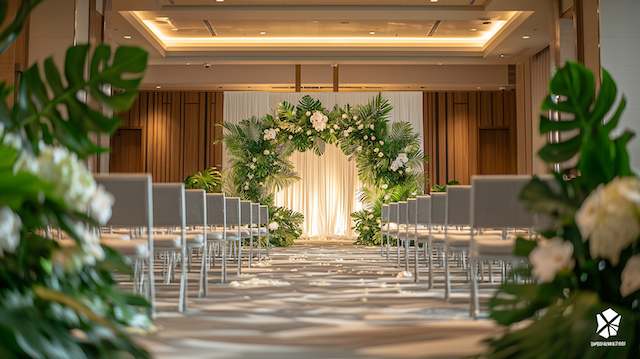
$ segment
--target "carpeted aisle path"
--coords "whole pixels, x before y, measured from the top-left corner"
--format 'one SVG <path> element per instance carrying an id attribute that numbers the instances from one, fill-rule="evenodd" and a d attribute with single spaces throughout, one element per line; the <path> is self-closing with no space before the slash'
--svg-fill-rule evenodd
<path id="1" fill-rule="evenodd" d="M 250 270 L 246 268 L 240 277 L 230 276 L 230 283 L 224 286 L 217 283 L 217 277 L 212 278 L 207 298 L 194 298 L 195 286 L 191 289 L 190 308 L 186 316 L 175 312 L 176 295 L 174 287 L 159 286 L 160 313 L 156 322 L 159 329 L 156 333 L 141 339 L 157 358 L 258 358 L 262 359 L 313 358 L 453 358 L 469 355 L 481 350 L 480 339 L 498 332 L 494 324 L 486 320 L 473 321 L 468 318 L 468 288 L 461 270 L 454 278 L 454 298 L 448 302 L 443 301 L 442 275 L 438 274 L 435 288 L 427 291 L 424 279 L 416 285 L 412 279 L 399 274 L 401 270 L 380 256 L 378 248 L 353 246 L 350 242 L 302 241 L 293 247 L 272 250 L 270 259 L 257 264 Z M 486 299 L 490 292 L 485 289 L 481 291 Z"/>

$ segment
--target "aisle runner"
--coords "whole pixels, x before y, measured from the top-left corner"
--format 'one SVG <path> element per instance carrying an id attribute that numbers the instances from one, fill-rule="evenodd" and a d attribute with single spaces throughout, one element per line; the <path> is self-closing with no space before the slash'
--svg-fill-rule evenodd
<path id="1" fill-rule="evenodd" d="M 448 303 L 442 299 L 442 283 L 437 281 L 435 290 L 427 290 L 424 283 L 414 284 L 411 277 L 405 278 L 395 266 L 381 258 L 377 248 L 355 247 L 346 242 L 303 242 L 291 248 L 273 250 L 270 260 L 261 262 L 239 278 L 232 276 L 230 286 L 221 286 L 212 280 L 208 299 L 192 299 L 191 311 L 185 317 L 173 312 L 161 313 L 157 322 L 162 329 L 155 335 L 143 340 L 158 358 L 188 357 L 193 358 L 364 358 L 379 357 L 392 358 L 455 357 L 478 351 L 480 339 L 497 331 L 489 321 L 472 321 L 468 319 L 468 288 L 462 272 L 455 274 L 453 299 Z M 175 306 L 169 288 L 161 286 L 159 297 L 167 311 Z"/>

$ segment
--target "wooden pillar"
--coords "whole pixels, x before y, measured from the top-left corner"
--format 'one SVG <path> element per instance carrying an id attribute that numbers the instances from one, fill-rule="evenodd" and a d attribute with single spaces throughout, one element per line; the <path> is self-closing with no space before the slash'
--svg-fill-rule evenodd
<path id="1" fill-rule="evenodd" d="M 301 92 L 301 66 L 300 64 L 296 64 L 295 67 L 295 92 Z"/>
<path id="2" fill-rule="evenodd" d="M 596 81 L 599 85 L 600 77 L 600 56 L 599 33 L 599 0 L 574 0 L 575 17 L 577 57 L 578 62 L 583 64 L 593 72 L 596 78 Z"/>
<path id="3" fill-rule="evenodd" d="M 339 92 L 339 66 L 340 65 L 337 64 L 333 65 L 333 92 Z"/>

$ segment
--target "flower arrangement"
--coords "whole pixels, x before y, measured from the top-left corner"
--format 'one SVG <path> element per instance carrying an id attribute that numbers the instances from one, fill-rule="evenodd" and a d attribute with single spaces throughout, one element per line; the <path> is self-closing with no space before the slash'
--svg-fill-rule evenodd
<path id="1" fill-rule="evenodd" d="M 388 126 L 388 116 L 392 108 L 387 100 L 378 95 L 366 105 L 354 108 L 350 106 L 336 107 L 330 111 L 326 110 L 319 100 L 304 95 L 297 106 L 284 101 L 278 105 L 275 114 L 243 120 L 236 124 L 225 124 L 224 140 L 231 157 L 231 167 L 228 178 L 230 184 L 227 192 L 235 193 L 243 198 L 270 205 L 270 213 L 280 213 L 279 228 L 280 237 L 288 240 L 279 240 L 279 244 L 289 244 L 301 234 L 302 215 L 273 206 L 273 193 L 299 179 L 288 157 L 295 151 L 313 150 L 318 155 L 322 155 L 326 143 L 336 143 L 348 157 L 356 161 L 359 177 L 364 186 L 361 197 L 367 205 L 366 213 L 354 213 L 355 227 L 359 234 L 357 243 L 368 244 L 379 243 L 380 226 L 374 221 L 380 217 L 381 203 L 406 198 L 421 191 L 423 157 L 418 137 L 408 123 L 402 121 Z M 363 218 L 370 222 L 366 227 L 361 223 Z M 373 215 L 373 223 L 368 215 Z"/>
<path id="2" fill-rule="evenodd" d="M 640 356 L 640 180 L 631 170 L 626 145 L 634 135 L 629 131 L 615 132 L 626 104 L 624 96 L 616 105 L 617 87 L 606 70 L 602 71 L 602 81 L 597 97 L 593 73 L 581 65 L 569 62 L 555 74 L 550 84 L 550 94 L 543 102 L 542 109 L 561 112 L 567 120 L 553 121 L 542 115 L 540 125 L 540 133 L 561 132 L 563 141 L 546 144 L 539 152 L 539 156 L 548 164 L 563 163 L 575 157 L 575 165 L 566 165 L 551 183 L 535 177 L 523 190 L 521 198 L 530 210 L 547 219 L 549 224 L 541 233 L 543 238 L 537 241 L 517 239 L 515 252 L 517 256 L 528 257 L 530 265 L 515 270 L 515 274 L 526 282 L 507 282 L 490 301 L 490 315 L 497 322 L 510 328 L 504 335 L 489 341 L 489 351 L 482 356 L 492 358 L 551 357 L 573 358 L 594 357 L 636 358 Z"/>
<path id="3" fill-rule="evenodd" d="M 188 176 L 184 181 L 186 189 L 202 189 L 209 193 L 213 193 L 220 192 L 222 184 L 222 175 L 220 171 L 215 167 L 211 167 L 201 171 L 199 171 L 193 174 Z"/>
<path id="4" fill-rule="evenodd" d="M 38 64 L 31 65 L 20 77 L 14 106 L 10 106 L 8 100 L 15 93 L 5 84 L 0 82 L 0 319 L 0 357 L 32 357 L 109 358 L 127 355 L 138 358 L 149 357 L 148 353 L 128 336 L 131 329 L 146 330 L 151 324 L 147 310 L 149 306 L 145 299 L 119 290 L 112 276 L 113 270 L 127 274 L 130 270 L 129 263 L 112 249 L 100 245 L 95 228 L 106 223 L 111 216 L 112 196 L 96 183 L 83 161 L 90 155 L 106 150 L 92 142 L 90 134 L 113 133 L 119 122 L 117 118 L 105 116 L 95 104 L 119 111 L 127 109 L 135 98 L 147 60 L 147 53 L 139 48 L 119 47 L 113 54 L 107 45 L 97 45 L 91 54 L 88 44 L 70 47 L 66 54 L 64 78 L 51 58 L 44 60 L 44 78 Z M 29 13 L 39 1 L 22 1 L 14 19 L 5 19 L 7 2 L 0 4 L 0 22 L 7 25 L 0 33 L 0 52 L 4 51 L 19 34 Z M 67 244 L 53 239 L 57 236 L 68 237 Z M 104 91 L 107 86 L 115 89 L 113 95 Z"/>

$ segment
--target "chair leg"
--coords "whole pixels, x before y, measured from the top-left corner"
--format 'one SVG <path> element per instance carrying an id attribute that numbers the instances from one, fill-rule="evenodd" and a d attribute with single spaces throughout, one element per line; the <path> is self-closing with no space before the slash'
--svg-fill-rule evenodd
<path id="1" fill-rule="evenodd" d="M 431 243 L 429 242 L 430 243 L 425 243 L 425 254 L 427 263 L 428 271 L 428 287 L 430 290 L 433 286 L 433 277 L 434 277 L 433 273 L 432 252 Z"/>
<path id="2" fill-rule="evenodd" d="M 408 250 L 409 252 L 409 246 L 410 242 L 408 238 L 404 240 L 404 257 L 405 267 L 405 271 L 408 272 L 409 268 L 409 255 Z"/>
<path id="3" fill-rule="evenodd" d="M 451 288 L 451 284 L 449 262 L 449 257 L 448 248 L 445 247 L 444 251 L 444 260 L 445 282 L 445 293 L 444 295 L 446 301 L 450 298 Z"/>
<path id="4" fill-rule="evenodd" d="M 399 268 L 400 266 L 400 240 L 398 239 L 396 240 L 397 254 L 396 252 L 397 256 L 396 267 Z"/>
<path id="5" fill-rule="evenodd" d="M 471 281 L 470 280 L 471 285 L 470 292 L 470 316 L 474 319 L 478 318 L 479 310 L 478 285 L 477 277 L 478 273 L 477 272 L 478 268 L 477 263 L 478 265 L 478 258 L 473 257 L 469 259 L 469 266 Z"/>
<path id="6" fill-rule="evenodd" d="M 414 282 L 418 283 L 419 277 L 418 279 L 419 273 L 419 249 L 418 242 L 414 240 Z"/>
<path id="7" fill-rule="evenodd" d="M 250 268 L 252 267 L 253 249 L 253 236 L 251 236 L 249 242 L 249 258 L 248 267 Z"/>
<path id="8" fill-rule="evenodd" d="M 227 277 L 227 245 L 226 240 L 222 240 L 220 244 L 221 248 L 222 261 L 221 270 L 221 282 L 223 285 L 226 281 Z"/>
<path id="9" fill-rule="evenodd" d="M 386 258 L 388 262 L 390 255 L 390 238 L 388 234 L 384 237 L 386 237 Z"/>
<path id="10" fill-rule="evenodd" d="M 240 275 L 242 272 L 242 241 L 241 239 L 237 241 L 237 275 Z"/>

